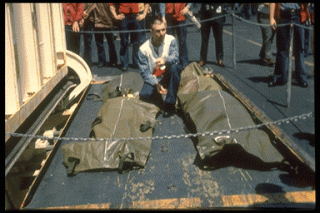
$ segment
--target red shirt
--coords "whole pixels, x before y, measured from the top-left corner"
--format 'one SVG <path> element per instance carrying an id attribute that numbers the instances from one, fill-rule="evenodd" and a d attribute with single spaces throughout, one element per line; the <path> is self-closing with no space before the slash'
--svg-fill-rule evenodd
<path id="1" fill-rule="evenodd" d="M 185 15 L 181 15 L 180 13 L 184 8 L 186 4 L 187 3 L 166 3 L 166 14 L 169 14 L 174 20 L 179 21 L 185 21 L 186 19 Z"/>
<path id="2" fill-rule="evenodd" d="M 84 9 L 83 3 L 63 3 L 64 21 L 65 25 L 73 25 L 74 22 L 77 21 L 81 20 L 82 18 L 83 13 Z"/>
<path id="3" fill-rule="evenodd" d="M 119 13 L 122 13 L 126 15 L 137 14 L 139 13 L 139 4 L 137 3 L 119 3 Z M 107 3 L 111 6 L 115 4 L 116 3 Z"/>

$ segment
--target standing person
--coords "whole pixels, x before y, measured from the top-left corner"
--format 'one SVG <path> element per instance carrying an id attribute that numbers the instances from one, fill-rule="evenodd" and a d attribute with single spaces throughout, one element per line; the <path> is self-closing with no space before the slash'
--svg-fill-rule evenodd
<path id="1" fill-rule="evenodd" d="M 309 19 L 309 15 L 307 7 L 304 3 L 270 3 L 270 24 L 273 28 L 277 30 L 277 36 L 276 40 L 277 44 L 277 52 L 275 68 L 274 74 L 272 79 L 269 83 L 269 87 L 286 84 L 288 79 L 288 71 L 287 69 L 289 49 L 290 33 L 290 25 L 278 27 L 276 25 L 277 23 L 282 24 L 286 24 L 295 23 L 300 25 Z M 301 27 L 294 25 L 294 34 L 295 40 L 293 49 L 295 58 L 295 65 L 297 81 L 301 87 L 308 87 L 307 79 L 306 70 L 304 62 L 304 37 L 303 30 Z"/>
<path id="2" fill-rule="evenodd" d="M 271 28 L 272 27 L 266 26 L 260 26 L 262 35 L 262 46 L 259 54 L 260 58 L 260 63 L 261 65 L 270 66 L 274 66 L 275 64 L 271 57 L 272 55 L 271 48 L 275 34 L 276 31 Z M 258 5 L 257 14 L 257 19 L 258 23 L 264 24 L 268 24 L 270 23 L 269 18 L 270 20 L 269 7 L 269 3 L 261 3 Z"/>
<path id="3" fill-rule="evenodd" d="M 178 45 L 174 36 L 166 34 L 166 24 L 162 21 L 156 18 L 151 27 L 151 38 L 146 41 L 140 48 L 138 53 L 139 59 L 138 63 L 141 75 L 144 80 L 144 83 L 140 92 L 140 99 L 150 102 L 154 102 L 162 107 L 163 105 L 164 112 L 163 117 L 171 117 L 175 112 L 175 107 L 178 88 L 180 81 L 180 75 L 182 68 L 180 64 L 178 64 L 179 58 Z M 158 75 L 156 71 L 164 67 L 164 73 Z M 165 102 L 163 103 L 161 95 L 165 95 L 166 94 Z"/>
<path id="4" fill-rule="evenodd" d="M 120 29 L 123 30 L 141 30 L 139 22 L 141 16 L 139 13 L 139 4 L 137 3 L 119 3 L 119 8 L 117 12 L 116 10 L 115 3 L 109 3 L 111 12 L 116 20 L 121 20 Z M 121 33 L 120 35 L 121 43 L 120 52 L 121 70 L 123 71 L 127 71 L 129 66 L 129 33 Z M 137 61 L 139 46 L 140 42 L 135 42 L 133 45 L 134 56 L 133 61 Z M 132 35 L 132 33 L 131 32 L 131 36 L 136 36 L 137 40 L 140 41 L 140 37 L 141 32 L 133 32 L 137 35 Z"/>
<path id="5" fill-rule="evenodd" d="M 84 51 L 83 58 L 86 62 L 91 69 L 92 63 L 92 40 L 93 34 L 89 33 L 85 33 L 83 34 L 84 46 Z M 94 16 L 92 12 L 88 14 L 86 10 L 89 8 L 92 3 L 84 3 L 84 8 L 83 17 L 81 21 L 80 22 L 80 26 L 82 26 L 83 30 L 86 31 L 93 31 L 94 29 Z"/>
<path id="6" fill-rule="evenodd" d="M 224 67 L 223 60 L 223 28 L 224 18 L 222 17 L 223 18 L 213 19 L 215 20 L 206 21 L 201 23 L 201 43 L 200 58 L 199 65 L 202 66 L 206 64 L 207 60 L 208 45 L 211 28 L 212 28 L 215 40 L 216 58 L 218 66 Z M 202 3 L 199 13 L 200 13 L 200 19 L 203 20 L 213 18 L 219 16 L 221 16 L 223 11 L 223 3 Z"/>
<path id="7" fill-rule="evenodd" d="M 106 3 L 87 3 L 88 6 L 84 12 L 85 16 L 92 13 L 94 26 L 94 31 L 109 31 L 113 28 L 113 24 L 112 15 L 110 11 L 110 6 Z M 109 65 L 115 67 L 117 63 L 117 54 L 115 49 L 114 38 L 114 33 L 95 33 L 95 39 L 98 52 L 98 67 L 102 67 L 107 65 L 105 52 L 104 45 L 104 35 L 106 38 L 108 43 L 109 51 Z M 85 42 L 86 51 L 84 53 L 88 55 L 86 58 L 91 57 L 91 39 Z"/>
<path id="8" fill-rule="evenodd" d="M 310 47 L 310 43 L 311 35 L 312 31 L 308 29 L 307 28 L 311 27 L 311 15 L 313 12 L 313 3 L 308 3 L 308 9 L 310 14 L 310 18 L 304 23 L 304 26 L 307 27 L 306 29 L 305 27 L 304 33 L 305 37 L 303 38 L 305 38 L 304 47 L 305 53 L 305 57 L 308 57 L 310 53 L 309 51 Z"/>
<path id="9" fill-rule="evenodd" d="M 173 28 L 168 29 L 168 34 L 173 35 L 173 37 L 176 33 L 178 39 L 179 47 L 179 55 L 180 63 L 184 69 L 189 63 L 188 51 L 187 46 L 187 28 L 185 24 L 186 22 L 186 18 L 185 14 L 189 11 L 189 9 L 192 5 L 192 3 L 166 3 L 159 6 L 163 7 L 165 4 L 165 19 L 168 25 L 169 26 Z M 160 11 L 163 10 L 160 7 Z M 180 25 L 184 25 L 185 26 L 178 26 Z"/>
<path id="10" fill-rule="evenodd" d="M 147 29 L 146 28 L 146 17 L 148 13 L 150 6 L 150 4 L 148 3 L 138 3 L 139 7 L 139 14 L 137 17 L 137 19 L 140 25 L 140 29 L 143 30 Z M 134 45 L 142 45 L 146 40 L 146 33 L 145 31 L 141 31 L 140 34 L 140 41 L 137 37 L 137 33 L 132 33 L 130 36 L 131 43 Z M 133 65 L 134 68 L 138 68 L 137 61 L 137 57 L 135 57 L 136 52 L 132 51 Z"/>
<path id="11" fill-rule="evenodd" d="M 66 39 L 67 49 L 74 52 L 79 55 L 80 51 L 80 34 L 78 33 L 80 30 L 79 22 L 82 18 L 84 7 L 83 8 L 83 3 L 63 3 L 64 20 L 65 26 Z"/>

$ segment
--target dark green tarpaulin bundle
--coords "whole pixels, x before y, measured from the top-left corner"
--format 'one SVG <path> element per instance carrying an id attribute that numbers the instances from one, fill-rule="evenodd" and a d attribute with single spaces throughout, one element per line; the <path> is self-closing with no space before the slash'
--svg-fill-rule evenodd
<path id="1" fill-rule="evenodd" d="M 192 132 L 210 132 L 222 130 L 227 130 L 254 125 L 254 123 L 250 115 L 246 109 L 237 99 L 221 89 L 212 78 L 213 86 L 208 86 L 208 81 L 203 78 L 200 67 L 196 64 L 191 64 L 181 73 L 181 82 L 178 94 L 179 101 L 183 112 Z M 196 147 L 202 160 L 206 160 L 211 158 L 222 150 L 225 144 L 239 144 L 249 153 L 259 158 L 265 162 L 279 162 L 284 159 L 279 152 L 272 145 L 268 135 L 263 131 L 255 129 L 255 130 L 244 131 L 230 134 L 225 134 L 201 137 L 201 136 L 197 138 Z M 199 86 L 193 86 L 193 88 L 198 88 L 198 91 L 185 92 L 189 88 L 182 83 L 187 81 L 187 85 L 192 84 L 185 79 L 190 79 L 191 72 L 194 76 L 198 74 L 198 82 L 196 82 L 192 85 L 201 85 Z"/>
<path id="2" fill-rule="evenodd" d="M 135 83 L 139 81 L 134 74 L 127 73 L 122 75 L 122 80 L 117 78 L 109 83 L 104 91 L 105 102 L 100 109 L 92 125 L 92 135 L 97 138 L 110 138 L 110 140 L 104 141 L 75 142 L 66 144 L 62 146 L 62 152 L 65 166 L 68 167 L 67 174 L 75 174 L 81 171 L 106 168 L 111 169 L 119 169 L 121 172 L 124 164 L 134 166 L 144 167 L 150 152 L 151 146 L 151 139 L 137 140 L 116 140 L 123 138 L 135 138 L 142 137 L 144 138 L 151 137 L 156 115 L 159 111 L 159 108 L 152 104 L 140 101 L 138 96 L 131 98 L 127 96 L 123 97 L 121 93 L 113 95 L 111 87 L 115 90 L 121 85 L 124 86 L 121 91 L 126 91 L 125 94 L 137 92 L 137 88 L 142 85 L 135 85 L 134 89 L 130 88 L 128 82 L 132 79 Z M 144 131 L 140 131 L 140 126 L 147 124 L 150 128 Z M 108 94 L 112 94 L 112 98 Z"/>
<path id="3" fill-rule="evenodd" d="M 114 78 L 108 83 L 106 85 L 103 89 L 103 93 L 102 98 L 103 102 L 105 102 L 110 98 L 121 96 L 128 94 L 133 94 L 136 92 L 140 92 L 141 89 L 143 84 L 143 80 L 140 74 L 135 72 L 128 72 Z"/>
<path id="4" fill-rule="evenodd" d="M 220 85 L 215 81 L 211 78 L 206 78 L 202 72 L 202 68 L 201 68 L 198 63 L 194 62 L 190 64 L 182 71 L 181 76 L 181 78 L 178 90 L 178 94 L 182 95 L 183 94 L 190 94 L 201 91 L 210 90 L 220 90 L 222 89 Z"/>

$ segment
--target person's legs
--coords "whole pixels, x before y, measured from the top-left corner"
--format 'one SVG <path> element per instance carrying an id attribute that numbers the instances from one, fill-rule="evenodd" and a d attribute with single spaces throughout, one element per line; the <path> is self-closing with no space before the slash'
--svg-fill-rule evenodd
<path id="1" fill-rule="evenodd" d="M 140 93 L 139 92 L 140 99 L 146 102 L 155 104 L 156 105 L 160 108 L 164 107 L 163 106 L 163 101 L 161 96 L 157 91 L 155 87 L 145 82 L 142 87 Z"/>
<path id="2" fill-rule="evenodd" d="M 213 33 L 215 38 L 215 43 L 216 55 L 216 59 L 219 64 L 220 59 L 221 60 L 223 60 L 223 27 L 223 23 L 213 21 L 212 24 Z"/>
<path id="3" fill-rule="evenodd" d="M 88 33 L 84 33 L 83 35 L 84 43 L 84 55 L 83 57 L 86 62 L 90 68 L 92 65 L 92 34 Z M 94 23 L 88 20 L 84 23 L 83 30 L 86 31 L 93 31 L 94 29 Z"/>
<path id="4" fill-rule="evenodd" d="M 111 65 L 116 65 L 117 63 L 117 55 L 115 47 L 114 38 L 114 34 L 112 33 L 106 33 L 105 35 L 108 43 L 109 53 L 109 60 Z M 108 30 L 110 29 L 106 29 L 104 30 Z"/>
<path id="5" fill-rule="evenodd" d="M 129 65 L 129 33 L 121 33 L 120 36 L 121 40 L 120 45 L 121 43 L 120 51 L 120 55 L 121 67 L 127 69 Z M 129 16 L 125 16 L 121 23 L 121 30 L 130 30 L 129 26 L 130 22 Z"/>
<path id="6" fill-rule="evenodd" d="M 179 64 L 172 64 L 168 69 L 168 82 L 167 95 L 165 101 L 165 105 L 174 106 L 176 103 L 177 93 L 181 77 L 180 75 L 182 70 L 182 66 Z"/>
<path id="7" fill-rule="evenodd" d="M 106 61 L 106 58 L 104 46 L 104 40 L 103 33 L 95 33 L 95 40 L 98 52 L 98 66 L 102 66 L 105 65 Z M 103 28 L 95 28 L 95 31 L 102 31 L 105 29 Z"/>
<path id="8" fill-rule="evenodd" d="M 279 26 L 277 30 L 276 40 L 277 42 L 277 52 L 275 68 L 274 75 L 273 77 L 274 81 L 278 81 L 282 83 L 286 83 L 287 81 L 288 75 L 287 66 L 288 52 L 290 37 L 290 26 Z M 280 20 L 280 24 L 284 24 L 288 23 L 288 20 L 284 19 Z"/>
<path id="9" fill-rule="evenodd" d="M 201 25 L 201 44 L 200 57 L 200 61 L 201 61 L 205 64 L 207 61 L 208 43 L 210 34 L 211 27 L 209 22 L 212 22 L 210 21 L 206 21 L 208 22 L 203 22 Z"/>
<path id="10" fill-rule="evenodd" d="M 297 79 L 300 84 L 306 83 L 307 81 L 306 69 L 305 67 L 304 56 L 305 52 L 304 47 L 304 29 L 300 27 L 295 25 L 294 28 L 294 48 L 295 64 Z M 301 24 L 300 21 L 299 17 L 296 17 L 294 20 L 295 23 L 300 24 Z"/>
<path id="11" fill-rule="evenodd" d="M 181 67 L 186 67 L 189 63 L 188 51 L 187 44 L 187 30 L 186 26 L 184 26 L 176 28 L 177 32 L 177 35 L 179 43 L 179 54 L 180 64 L 183 66 Z M 185 21 L 181 22 L 177 22 L 178 26 L 179 25 L 185 24 Z"/>

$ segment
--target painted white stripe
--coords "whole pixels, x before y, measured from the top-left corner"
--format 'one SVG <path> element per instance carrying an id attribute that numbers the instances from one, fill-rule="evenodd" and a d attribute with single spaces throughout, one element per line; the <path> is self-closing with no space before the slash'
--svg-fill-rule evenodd
<path id="1" fill-rule="evenodd" d="M 225 111 L 226 115 L 227 115 L 227 119 L 228 123 L 230 129 L 232 129 L 229 118 L 226 107 L 225 101 L 220 91 L 221 90 L 218 90 L 219 94 L 222 99 Z"/>

